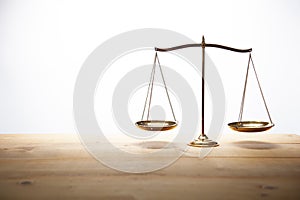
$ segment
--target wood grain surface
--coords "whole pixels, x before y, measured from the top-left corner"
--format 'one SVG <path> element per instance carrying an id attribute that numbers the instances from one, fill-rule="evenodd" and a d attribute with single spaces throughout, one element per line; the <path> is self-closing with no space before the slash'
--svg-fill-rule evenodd
<path id="1" fill-rule="evenodd" d="M 220 146 L 212 150 L 209 155 L 204 158 L 198 158 L 198 148 L 189 148 L 180 159 L 168 167 L 151 173 L 133 174 L 116 171 L 105 166 L 91 156 L 83 147 L 76 135 L 68 134 L 0 134 L 0 199 L 105 199 L 114 200 L 157 199 L 294 199 L 300 199 L 300 136 L 288 134 L 225 134 L 220 142 Z M 143 152 L 149 152 L 165 147 L 158 141 L 151 141 L 124 145 L 128 148 Z"/>

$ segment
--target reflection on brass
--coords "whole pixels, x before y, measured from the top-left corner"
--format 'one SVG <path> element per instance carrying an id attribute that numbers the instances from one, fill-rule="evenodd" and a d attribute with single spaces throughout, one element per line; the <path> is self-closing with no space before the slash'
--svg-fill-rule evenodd
<path id="1" fill-rule="evenodd" d="M 212 140 L 211 140 L 205 135 L 203 136 L 201 135 L 198 137 L 199 138 L 189 143 L 188 145 L 194 147 L 216 147 L 220 145 L 216 142 Z"/>
<path id="2" fill-rule="evenodd" d="M 259 132 L 268 130 L 274 126 L 274 124 L 269 122 L 259 121 L 241 121 L 237 122 L 233 122 L 228 124 L 229 127 L 233 130 L 241 132 Z"/>
<path id="3" fill-rule="evenodd" d="M 135 123 L 137 127 L 141 128 L 142 129 L 148 131 L 165 131 L 170 130 L 176 127 L 177 126 L 177 122 L 173 121 L 154 120 L 153 120 L 149 120 L 145 121 L 139 121 Z"/>

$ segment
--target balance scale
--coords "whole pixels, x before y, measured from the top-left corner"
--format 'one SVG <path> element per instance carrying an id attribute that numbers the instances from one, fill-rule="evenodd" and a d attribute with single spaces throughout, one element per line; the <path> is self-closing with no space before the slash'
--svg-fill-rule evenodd
<path id="1" fill-rule="evenodd" d="M 147 94 L 145 102 L 141 120 L 135 123 L 137 127 L 147 131 L 167 131 L 177 127 L 178 123 L 176 119 L 168 91 L 168 88 L 165 80 L 160 62 L 158 56 L 157 52 L 165 52 L 172 51 L 185 48 L 196 47 L 202 47 L 202 112 L 201 129 L 201 133 L 199 137 L 195 140 L 189 143 L 190 146 L 197 147 L 215 147 L 220 145 L 217 142 L 209 139 L 204 130 L 205 110 L 204 102 L 205 96 L 205 47 L 213 47 L 240 53 L 249 53 L 249 57 L 248 62 L 247 69 L 242 98 L 238 120 L 235 122 L 229 123 L 228 125 L 232 130 L 240 132 L 258 132 L 265 131 L 271 129 L 274 125 L 271 118 L 262 90 L 253 61 L 251 54 L 252 49 L 238 49 L 226 46 L 215 44 L 209 44 L 205 43 L 205 39 L 203 35 L 201 44 L 187 44 L 173 47 L 169 48 L 155 48 L 155 52 L 154 61 L 152 69 L 148 86 Z M 252 65 L 262 98 L 269 118 L 269 122 L 253 120 L 254 121 L 243 121 L 242 118 L 246 91 L 250 64 Z M 166 121 L 164 120 L 155 120 L 149 119 L 153 88 L 154 79 L 157 65 L 158 65 L 163 82 L 166 94 L 173 116 L 173 120 Z"/>

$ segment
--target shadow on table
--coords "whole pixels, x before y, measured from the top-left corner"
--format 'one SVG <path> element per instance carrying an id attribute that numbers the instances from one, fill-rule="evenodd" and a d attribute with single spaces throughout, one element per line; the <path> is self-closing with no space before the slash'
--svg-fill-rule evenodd
<path id="1" fill-rule="evenodd" d="M 177 147 L 173 144 L 168 143 L 170 142 L 160 141 L 148 141 L 144 142 L 140 142 L 135 144 L 135 146 L 139 146 L 140 148 L 147 149 L 168 149 Z"/>
<path id="2" fill-rule="evenodd" d="M 238 142 L 233 142 L 233 145 L 240 147 L 240 148 L 249 149 L 265 150 L 272 149 L 280 148 L 280 145 L 272 143 L 263 142 L 259 141 L 236 141 Z"/>

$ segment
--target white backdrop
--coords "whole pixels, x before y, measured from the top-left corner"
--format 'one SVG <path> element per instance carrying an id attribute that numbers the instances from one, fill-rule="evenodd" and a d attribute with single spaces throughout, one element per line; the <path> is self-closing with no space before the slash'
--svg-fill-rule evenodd
<path id="1" fill-rule="evenodd" d="M 221 1 L 212 0 L 208 1 L 191 0 L 181 1 L 168 0 L 134 1 L 129 0 L 91 1 L 37 1 L 24 1 L 0 0 L 0 133 L 71 133 L 75 132 L 72 109 L 73 89 L 77 74 L 86 57 L 100 44 L 113 36 L 123 32 L 141 28 L 158 28 L 169 29 L 183 34 L 200 43 L 202 35 L 206 35 L 206 42 L 226 45 L 238 48 L 253 48 L 253 57 L 273 120 L 276 125 L 270 132 L 275 133 L 293 133 L 300 134 L 298 123 L 300 118 L 299 71 L 300 22 L 300 1 L 277 0 Z M 234 53 L 216 49 L 207 49 L 207 52 L 216 65 L 223 80 L 227 102 L 226 122 L 237 120 L 248 55 Z M 249 113 L 264 109 L 253 96 L 246 99 Z M 228 127 L 224 127 L 224 133 L 229 131 Z"/>

